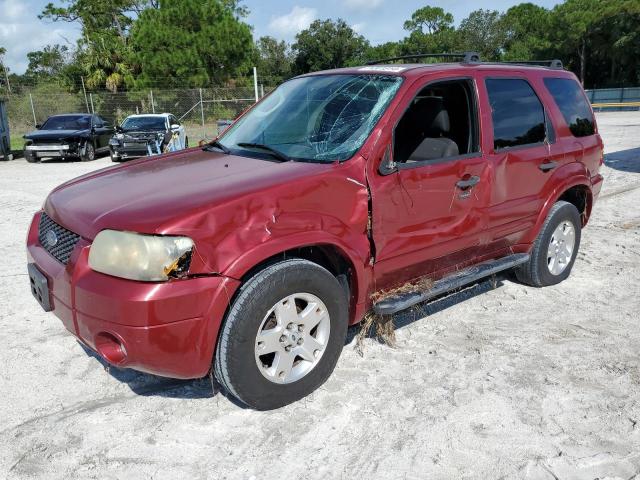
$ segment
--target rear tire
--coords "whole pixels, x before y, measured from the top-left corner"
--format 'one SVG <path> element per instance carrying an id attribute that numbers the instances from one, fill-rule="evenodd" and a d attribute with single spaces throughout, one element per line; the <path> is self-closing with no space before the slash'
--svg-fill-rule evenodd
<path id="1" fill-rule="evenodd" d="M 516 276 L 520 282 L 537 287 L 543 287 L 557 284 L 565 280 L 570 274 L 579 248 L 581 237 L 581 221 L 579 212 L 573 204 L 563 201 L 558 201 L 551 209 L 534 243 L 529 262 L 516 269 Z"/>
<path id="2" fill-rule="evenodd" d="M 344 344 L 348 320 L 348 303 L 344 290 L 336 278 L 323 267 L 303 259 L 290 259 L 273 264 L 256 274 L 244 284 L 232 305 L 221 330 L 214 361 L 215 376 L 226 391 L 246 405 L 259 410 L 277 409 L 305 397 L 322 385 L 334 370 Z"/>

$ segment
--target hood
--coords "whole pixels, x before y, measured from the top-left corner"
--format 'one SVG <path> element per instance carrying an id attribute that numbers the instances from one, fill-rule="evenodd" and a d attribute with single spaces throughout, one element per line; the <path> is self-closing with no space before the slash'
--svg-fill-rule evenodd
<path id="1" fill-rule="evenodd" d="M 50 194 L 45 203 L 45 211 L 60 224 L 88 239 L 93 239 L 100 230 L 108 228 L 146 233 L 171 233 L 171 227 L 192 215 L 204 212 L 223 203 L 277 184 L 286 184 L 304 176 L 325 170 L 330 165 L 295 162 L 279 163 L 267 160 L 249 158 L 205 151 L 198 148 L 155 157 L 150 157 L 104 169 L 79 177 L 59 186 Z"/>
<path id="2" fill-rule="evenodd" d="M 78 137 L 82 137 L 86 136 L 90 134 L 90 129 L 84 129 L 82 130 L 37 130 L 29 133 L 23 137 L 26 139 L 35 141 L 42 140 L 65 140 L 71 138 Z"/>

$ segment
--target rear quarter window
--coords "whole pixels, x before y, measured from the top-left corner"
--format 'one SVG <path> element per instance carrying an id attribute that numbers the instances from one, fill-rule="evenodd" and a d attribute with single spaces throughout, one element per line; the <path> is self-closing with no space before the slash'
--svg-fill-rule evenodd
<path id="1" fill-rule="evenodd" d="M 560 78 L 544 78 L 544 84 L 554 99 L 572 133 L 576 137 L 583 137 L 595 134 L 595 125 L 593 115 L 585 96 L 581 87 L 575 80 Z"/>

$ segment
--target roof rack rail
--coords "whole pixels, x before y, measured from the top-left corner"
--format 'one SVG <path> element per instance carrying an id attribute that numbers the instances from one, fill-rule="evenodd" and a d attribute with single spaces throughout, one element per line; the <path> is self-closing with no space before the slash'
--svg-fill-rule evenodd
<path id="1" fill-rule="evenodd" d="M 562 60 L 557 59 L 551 60 L 543 60 L 521 61 L 509 61 L 497 62 L 495 63 L 502 64 L 524 65 L 539 66 L 544 66 L 555 69 L 562 69 L 564 68 Z"/>
<path id="2" fill-rule="evenodd" d="M 368 62 L 367 65 L 372 65 L 401 60 L 427 58 L 461 58 L 463 63 L 479 63 L 481 62 L 479 53 L 474 52 L 467 52 L 463 53 L 443 53 L 435 54 L 437 53 L 422 54 L 408 55 L 395 57 L 391 57 Z"/>
<path id="3" fill-rule="evenodd" d="M 560 59 L 546 60 L 514 61 L 488 62 L 482 62 L 479 53 L 473 52 L 465 52 L 463 53 L 432 53 L 409 55 L 385 58 L 373 61 L 367 62 L 367 65 L 373 65 L 392 62 L 400 60 L 431 58 L 452 58 L 461 59 L 461 63 L 474 64 L 478 63 L 497 64 L 526 65 L 535 66 L 541 66 L 556 69 L 564 69 L 563 63 Z"/>

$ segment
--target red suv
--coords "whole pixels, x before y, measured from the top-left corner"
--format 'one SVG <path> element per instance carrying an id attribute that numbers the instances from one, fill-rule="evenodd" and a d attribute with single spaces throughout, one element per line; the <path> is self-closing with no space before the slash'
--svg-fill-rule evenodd
<path id="1" fill-rule="evenodd" d="M 56 314 L 72 334 L 111 364 L 169 377 L 198 379 L 211 371 L 230 394 L 255 409 L 277 408 L 308 395 L 328 378 L 338 361 L 348 326 L 357 323 L 370 308 L 385 316 L 502 270 L 514 268 L 520 282 L 539 287 L 555 284 L 569 277 L 584 228 L 602 184 L 603 147 L 588 100 L 575 77 L 556 62 L 545 66 L 482 63 L 470 53 L 459 63 L 421 64 L 379 64 L 307 74 L 287 81 L 237 120 L 221 137 L 206 146 L 132 162 L 81 176 L 54 189 L 31 223 L 27 245 L 31 289 L 43 308 Z M 428 291 L 407 291 L 372 302 L 372 294 L 427 276 L 435 282 Z"/>

